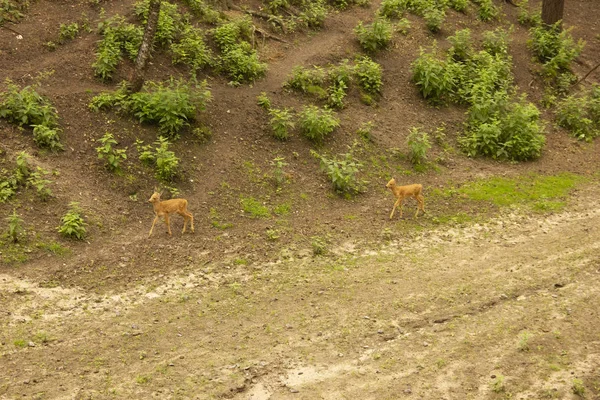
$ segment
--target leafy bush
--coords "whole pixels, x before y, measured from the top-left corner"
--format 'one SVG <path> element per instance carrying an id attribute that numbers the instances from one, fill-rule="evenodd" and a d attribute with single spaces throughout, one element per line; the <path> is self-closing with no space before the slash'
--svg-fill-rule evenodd
<path id="1" fill-rule="evenodd" d="M 482 45 L 485 51 L 492 55 L 500 55 L 505 56 L 508 54 L 509 36 L 509 32 L 498 27 L 495 31 L 488 31 L 484 32 L 483 37 L 483 41 Z"/>
<path id="2" fill-rule="evenodd" d="M 96 60 L 92 65 L 95 75 L 105 81 L 112 79 L 112 75 L 115 71 L 122 58 L 122 52 L 126 53 L 129 59 L 135 60 L 143 35 L 142 27 L 126 22 L 122 16 L 117 15 L 113 17 L 105 20 L 99 24 L 99 30 L 103 37 L 98 46 L 98 50 L 96 54 Z"/>
<path id="3" fill-rule="evenodd" d="M 272 177 L 275 184 L 278 188 L 284 184 L 288 178 L 288 174 L 285 173 L 284 168 L 289 164 L 285 162 L 285 157 L 277 157 L 271 161 L 270 164 L 273 168 Z"/>
<path id="4" fill-rule="evenodd" d="M 426 22 L 426 25 L 429 30 L 434 33 L 440 30 L 445 18 L 445 11 L 435 7 L 430 7 L 424 11 L 424 18 Z"/>
<path id="5" fill-rule="evenodd" d="M 329 158 L 316 152 L 311 149 L 311 154 L 319 160 L 321 168 L 329 177 L 336 192 L 343 194 L 356 194 L 364 191 L 366 182 L 357 177 L 363 165 L 354 158 L 352 151 L 335 158 Z"/>
<path id="6" fill-rule="evenodd" d="M 522 0 L 518 5 L 519 10 L 518 15 L 518 22 L 523 25 L 532 27 L 542 25 L 541 12 L 530 12 L 528 8 L 528 0 Z"/>
<path id="7" fill-rule="evenodd" d="M 194 15 L 200 18 L 203 22 L 210 23 L 216 23 L 220 21 L 221 17 L 219 12 L 210 6 L 206 4 L 203 0 L 182 0 L 191 10 Z"/>
<path id="8" fill-rule="evenodd" d="M 79 27 L 78 23 L 74 22 L 70 24 L 60 24 L 59 31 L 59 37 L 58 42 L 61 44 L 65 43 L 67 40 L 71 40 L 75 38 L 79 32 Z"/>
<path id="9" fill-rule="evenodd" d="M 308 69 L 301 66 L 295 66 L 292 71 L 292 77 L 291 75 L 283 86 L 306 93 L 307 93 L 311 87 L 322 85 L 325 81 L 327 76 L 326 72 L 323 68 L 315 67 L 312 69 Z"/>
<path id="10" fill-rule="evenodd" d="M 161 45 L 166 45 L 171 43 L 181 31 L 184 25 L 182 15 L 180 14 L 176 5 L 163 0 L 161 2 L 161 6 L 154 41 Z M 135 12 L 141 20 L 143 25 L 146 25 L 149 9 L 149 0 L 143 0 L 135 3 Z"/>
<path id="11" fill-rule="evenodd" d="M 422 131 L 418 128 L 414 127 L 410 129 L 410 132 L 407 138 L 407 143 L 409 150 L 408 157 L 410 161 L 413 165 L 423 165 L 426 160 L 426 154 L 431 145 L 429 140 L 429 136 L 427 132 Z"/>
<path id="12" fill-rule="evenodd" d="M 499 13 L 499 9 L 494 5 L 492 0 L 481 0 L 479 5 L 478 16 L 479 19 L 485 22 L 492 20 L 497 18 Z"/>
<path id="13" fill-rule="evenodd" d="M 325 137 L 334 131 L 339 125 L 339 121 L 331 110 L 327 109 L 320 109 L 316 106 L 311 105 L 305 106 L 299 117 L 299 124 L 301 132 L 310 140 L 316 143 L 322 143 Z"/>
<path id="14" fill-rule="evenodd" d="M 590 141 L 600 135 L 600 86 L 595 85 L 589 93 L 582 93 L 578 95 L 572 95 L 565 98 L 558 104 L 557 109 L 556 118 L 558 125 L 570 131 L 576 139 Z"/>
<path id="15" fill-rule="evenodd" d="M 238 83 L 252 81 L 264 75 L 267 69 L 267 64 L 260 62 L 257 51 L 252 48 L 250 44 L 246 42 L 243 42 L 228 49 L 226 53 L 223 54 L 221 67 L 227 74 L 231 78 L 234 83 Z"/>
<path id="16" fill-rule="evenodd" d="M 359 42 L 364 49 L 369 52 L 375 52 L 388 46 L 391 41 L 393 32 L 393 25 L 385 18 L 378 17 L 374 20 L 372 24 L 364 26 L 361 20 L 354 30 Z"/>
<path id="17" fill-rule="evenodd" d="M 16 160 L 16 168 L 14 174 L 17 184 L 24 184 L 31 174 L 31 169 L 29 161 L 31 157 L 29 154 L 23 151 L 17 155 Z"/>
<path id="18" fill-rule="evenodd" d="M 438 59 L 435 55 L 436 49 L 435 44 L 431 53 L 426 53 L 422 47 L 420 50 L 420 56 L 412 63 L 413 76 L 413 80 L 418 87 L 424 98 L 438 103 L 443 102 L 446 97 L 451 94 L 452 88 L 452 79 L 446 72 L 446 65 L 444 61 Z"/>
<path id="19" fill-rule="evenodd" d="M 0 93 L 0 117 L 20 126 L 28 126 L 33 128 L 34 140 L 38 146 L 50 148 L 52 150 L 59 150 L 63 148 L 59 138 L 58 117 L 56 110 L 47 99 L 36 92 L 35 88 L 31 86 L 27 86 L 21 89 L 9 80 L 5 80 L 9 90 L 5 92 Z"/>
<path id="20" fill-rule="evenodd" d="M 571 62 L 578 57 L 584 46 L 584 42 L 580 39 L 576 44 L 568 30 L 562 30 L 560 21 L 550 27 L 537 26 L 530 29 L 530 39 L 528 43 L 537 59 L 543 64 L 543 70 L 544 74 L 550 77 L 556 77 L 561 73 L 569 70 Z"/>
<path id="21" fill-rule="evenodd" d="M 383 73 L 381 65 L 375 62 L 368 57 L 364 56 L 356 61 L 356 65 L 354 71 L 360 87 L 366 91 L 366 92 L 375 94 L 380 92 L 383 84 L 382 79 L 382 75 Z"/>
<path id="22" fill-rule="evenodd" d="M 448 54 L 456 61 L 465 61 L 472 57 L 473 51 L 471 33 L 470 29 L 466 28 L 466 29 L 456 31 L 454 36 L 451 36 L 447 38 L 452 45 L 452 47 L 448 50 Z"/>
<path id="23" fill-rule="evenodd" d="M 246 41 L 251 40 L 253 28 L 252 20 L 247 16 L 220 25 L 212 30 L 212 34 L 215 41 L 221 50 L 225 52 L 233 48 L 241 41 Z"/>
<path id="24" fill-rule="evenodd" d="M 98 140 L 102 145 L 96 148 L 99 159 L 104 161 L 106 169 L 112 172 L 119 171 L 121 162 L 127 158 L 126 149 L 114 149 L 113 146 L 118 144 L 117 142 L 112 134 L 107 131 L 104 136 Z"/>
<path id="25" fill-rule="evenodd" d="M 466 13 L 466 12 L 468 5 L 468 0 L 449 0 L 448 5 L 453 9 L 459 12 Z"/>
<path id="26" fill-rule="evenodd" d="M 27 181 L 27 187 L 32 187 L 36 189 L 36 193 L 41 201 L 47 201 L 52 195 L 51 191 L 47 185 L 51 183 L 51 181 L 43 177 L 49 174 L 49 172 L 42 168 L 38 166 L 35 171 L 31 172 L 31 173 Z"/>
<path id="27" fill-rule="evenodd" d="M 171 79 L 166 86 L 162 83 L 146 82 L 143 91 L 132 94 L 127 101 L 127 108 L 132 113 L 142 122 L 149 122 L 159 124 L 159 133 L 172 139 L 177 138 L 180 130 L 184 127 L 189 125 L 189 121 L 195 118 L 197 110 L 203 111 L 211 97 L 205 81 L 193 87 L 182 81 Z"/>
<path id="28" fill-rule="evenodd" d="M 305 26 L 309 28 L 317 29 L 322 27 L 324 23 L 325 18 L 327 15 L 327 8 L 325 2 L 322 0 L 316 0 L 312 1 L 303 1 L 303 9 L 300 14 L 298 18 L 301 23 Z"/>
<path id="29" fill-rule="evenodd" d="M 403 15 L 406 8 L 406 0 L 383 0 L 381 3 L 378 14 L 382 16 L 388 18 L 399 18 Z"/>
<path id="30" fill-rule="evenodd" d="M 145 145 L 140 141 L 136 142 L 139 154 L 139 159 L 146 164 L 154 166 L 157 177 L 163 181 L 166 182 L 172 181 L 178 174 L 179 158 L 177 158 L 174 152 L 169 150 L 170 142 L 165 138 L 161 137 L 154 143 L 156 147 L 153 149 L 151 145 Z"/>
<path id="31" fill-rule="evenodd" d="M 181 63 L 189 66 L 194 71 L 199 70 L 205 67 L 213 64 L 212 54 L 210 49 L 206 44 L 202 32 L 198 29 L 191 26 L 187 26 L 182 33 L 182 37 L 180 41 L 171 45 L 171 50 L 173 53 L 173 64 Z"/>
<path id="32" fill-rule="evenodd" d="M 407 19 L 403 18 L 397 22 L 396 25 L 396 31 L 404 35 L 408 35 L 408 32 L 411 26 L 411 22 Z"/>
<path id="33" fill-rule="evenodd" d="M 271 117 L 270 121 L 273 134 L 275 138 L 283 141 L 288 139 L 289 135 L 289 130 L 293 130 L 295 125 L 293 121 L 293 110 L 288 108 L 280 109 L 272 108 L 268 110 Z"/>
<path id="34" fill-rule="evenodd" d="M 8 235 L 11 241 L 15 243 L 19 242 L 19 237 L 24 234 L 24 229 L 23 224 L 24 222 L 16 212 L 14 209 L 13 212 L 9 217 L 5 218 L 8 223 Z"/>
<path id="35" fill-rule="evenodd" d="M 81 215 L 82 212 L 77 202 L 71 202 L 69 206 L 69 211 L 63 216 L 61 220 L 61 224 L 58 228 L 58 232 L 62 235 L 69 238 L 81 240 L 85 238 L 86 234 L 86 230 L 85 226 L 87 225 Z"/>

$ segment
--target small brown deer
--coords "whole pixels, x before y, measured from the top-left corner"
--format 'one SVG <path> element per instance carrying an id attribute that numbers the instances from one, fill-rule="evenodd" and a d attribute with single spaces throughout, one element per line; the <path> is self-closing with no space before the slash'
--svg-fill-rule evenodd
<path id="1" fill-rule="evenodd" d="M 185 199 L 179 198 L 162 201 L 160 199 L 161 194 L 155 190 L 155 191 L 149 200 L 149 202 L 153 204 L 153 208 L 156 215 L 149 233 L 149 237 L 152 235 L 153 229 L 160 216 L 164 216 L 165 223 L 167 226 L 168 234 L 172 236 L 170 225 L 169 214 L 174 213 L 181 215 L 184 219 L 184 224 L 182 234 L 186 232 L 186 226 L 189 219 L 191 223 L 191 231 L 194 232 L 194 227 L 193 216 L 187 209 L 188 201 Z"/>
<path id="2" fill-rule="evenodd" d="M 410 197 L 414 197 L 418 202 L 417 206 L 417 210 L 415 214 L 415 218 L 417 217 L 420 209 L 425 214 L 424 205 L 424 198 L 422 194 L 422 184 L 414 184 L 402 186 L 398 186 L 394 177 L 386 184 L 386 188 L 389 188 L 397 199 L 390 215 L 390 219 L 392 219 L 396 208 L 400 205 L 400 217 L 402 217 L 402 202 L 404 198 Z"/>

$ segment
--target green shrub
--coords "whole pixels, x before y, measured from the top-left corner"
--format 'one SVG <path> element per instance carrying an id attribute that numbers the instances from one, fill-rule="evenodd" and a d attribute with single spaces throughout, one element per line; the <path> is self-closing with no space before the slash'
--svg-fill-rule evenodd
<path id="1" fill-rule="evenodd" d="M 96 55 L 96 60 L 92 65 L 95 75 L 104 81 L 110 80 L 118 65 L 122 58 L 123 51 L 132 61 L 136 59 L 138 50 L 141 44 L 143 33 L 142 27 L 126 22 L 122 16 L 117 15 L 103 21 L 99 25 L 99 30 L 103 37 L 99 43 Z"/>
<path id="2" fill-rule="evenodd" d="M 238 84 L 244 82 L 253 81 L 265 74 L 267 69 L 267 64 L 260 61 L 257 52 L 252 48 L 250 44 L 246 42 L 243 42 L 230 48 L 222 55 L 221 62 L 221 69 L 226 72 L 233 82 Z"/>
<path id="3" fill-rule="evenodd" d="M 171 182 L 178 174 L 179 158 L 177 158 L 174 152 L 169 150 L 170 143 L 166 138 L 161 137 L 154 143 L 156 147 L 154 148 L 150 145 L 145 145 L 140 141 L 136 141 L 140 160 L 144 163 L 148 165 L 154 166 L 157 178 L 158 178 L 164 182 Z"/>
<path id="4" fill-rule="evenodd" d="M 406 0 L 383 0 L 381 3 L 378 14 L 382 16 L 388 18 L 400 18 L 404 13 L 406 9 Z"/>
<path id="5" fill-rule="evenodd" d="M 211 50 L 206 44 L 201 30 L 187 25 L 182 34 L 182 37 L 180 41 L 171 45 L 171 50 L 173 54 L 173 64 L 181 63 L 187 65 L 194 71 L 202 69 L 213 64 L 213 59 Z"/>
<path id="6" fill-rule="evenodd" d="M 24 222 L 16 212 L 14 209 L 13 212 L 9 217 L 5 218 L 8 223 L 8 235 L 10 240 L 14 243 L 18 243 L 20 237 L 25 233 L 23 225 Z"/>
<path id="7" fill-rule="evenodd" d="M 336 192 L 343 194 L 356 194 L 364 191 L 366 182 L 357 177 L 363 165 L 355 159 L 351 151 L 334 158 L 329 158 L 316 152 L 311 149 L 311 154 L 319 160 L 321 168 L 329 177 Z"/>
<path id="8" fill-rule="evenodd" d="M 21 185 L 25 183 L 31 174 L 32 173 L 30 164 L 30 160 L 31 156 L 23 150 L 17 155 L 16 160 L 16 167 L 14 175 L 16 179 L 17 184 Z"/>
<path id="9" fill-rule="evenodd" d="M 580 140 L 590 141 L 600 135 L 600 91 L 599 86 L 595 86 L 589 93 L 582 93 L 578 95 L 572 95 L 565 98 L 558 104 L 557 109 L 556 118 L 558 125 L 570 131 L 573 136 Z"/>
<path id="10" fill-rule="evenodd" d="M 356 65 L 354 71 L 358 81 L 359 86 L 364 90 L 369 93 L 375 94 L 380 92 L 383 84 L 382 79 L 382 75 L 383 73 L 381 65 L 375 62 L 368 57 L 364 56 L 356 61 Z"/>
<path id="11" fill-rule="evenodd" d="M 427 151 L 431 148 L 431 144 L 429 138 L 429 134 L 419 129 L 419 128 L 414 127 L 410 129 L 410 132 L 407 138 L 407 144 L 409 149 L 408 156 L 410 162 L 414 165 L 421 165 L 425 164 Z"/>
<path id="12" fill-rule="evenodd" d="M 86 235 L 86 230 L 85 226 L 87 225 L 81 215 L 82 212 L 77 202 L 72 202 L 69 206 L 69 211 L 63 216 L 61 220 L 61 224 L 58 228 L 58 232 L 62 235 L 66 237 L 79 240 L 83 240 Z"/>
<path id="13" fill-rule="evenodd" d="M 326 71 L 322 68 L 318 67 L 314 67 L 313 69 L 308 69 L 301 66 L 295 66 L 292 71 L 292 75 L 288 79 L 284 85 L 285 87 L 300 91 L 304 93 L 308 92 L 310 87 L 323 85 L 327 77 Z"/>
<path id="14" fill-rule="evenodd" d="M 440 9 L 436 7 L 430 7 L 425 10 L 423 15 L 426 23 L 427 28 L 434 33 L 440 31 L 440 30 L 445 18 L 445 11 Z"/>
<path id="15" fill-rule="evenodd" d="M 488 31 L 484 32 L 483 37 L 483 41 L 482 46 L 489 54 L 494 55 L 500 55 L 505 56 L 508 54 L 509 36 L 509 32 L 498 27 L 495 31 Z"/>
<path id="16" fill-rule="evenodd" d="M 325 2 L 322 0 L 316 0 L 312 1 L 303 1 L 303 9 L 300 14 L 298 18 L 301 24 L 309 28 L 317 29 L 322 27 L 325 19 L 327 15 L 327 8 Z"/>
<path id="17" fill-rule="evenodd" d="M 269 109 L 270 121 L 271 126 L 273 135 L 276 139 L 284 141 L 288 139 L 289 135 L 289 131 L 293 129 L 295 125 L 293 121 L 293 110 L 288 108 L 280 109 L 272 108 Z"/>
<path id="18" fill-rule="evenodd" d="M 285 158 L 281 157 L 277 157 L 271 161 L 270 164 L 273 168 L 272 177 L 275 184 L 279 189 L 288 179 L 288 174 L 285 173 L 284 168 L 289 164 L 285 162 Z"/>
<path id="19" fill-rule="evenodd" d="M 466 29 L 456 31 L 454 36 L 451 36 L 446 39 L 453 45 L 448 51 L 448 53 L 455 61 L 459 61 L 463 62 L 471 58 L 473 51 L 471 33 L 470 29 L 466 28 Z"/>
<path id="20" fill-rule="evenodd" d="M 266 110 L 269 110 L 271 107 L 271 102 L 266 93 L 267 92 L 261 92 L 259 96 L 257 96 L 257 104 L 261 107 Z"/>
<path id="21" fill-rule="evenodd" d="M 544 74 L 550 77 L 556 77 L 565 71 L 569 71 L 571 62 L 580 55 L 585 43 L 580 39 L 576 44 L 568 30 L 562 30 L 560 21 L 550 27 L 537 26 L 530 29 L 530 39 L 528 43 L 537 59 L 543 64 L 543 70 Z"/>
<path id="22" fill-rule="evenodd" d="M 339 121 L 335 116 L 334 112 L 328 109 L 320 109 L 316 106 L 311 105 L 305 106 L 299 117 L 299 126 L 302 133 L 310 140 L 316 143 L 322 143 L 325 137 L 334 131 L 339 125 Z"/>
<path id="23" fill-rule="evenodd" d="M 397 22 L 395 28 L 396 31 L 404 35 L 408 35 L 409 30 L 411 26 L 411 22 L 407 19 L 403 18 Z"/>
<path id="24" fill-rule="evenodd" d="M 518 22 L 522 25 L 534 27 L 534 26 L 538 26 L 542 24 L 541 12 L 530 12 L 528 8 L 528 0 L 522 0 L 518 5 L 519 10 L 518 15 Z"/>
<path id="25" fill-rule="evenodd" d="M 233 48 L 242 41 L 247 41 L 252 39 L 253 25 L 251 18 L 247 16 L 220 25 L 212 30 L 212 34 L 215 41 L 221 50 L 225 52 Z"/>
<path id="26" fill-rule="evenodd" d="M 221 17 L 220 13 L 216 10 L 207 4 L 202 0 L 182 0 L 190 9 L 194 15 L 202 20 L 202 22 L 215 24 L 220 21 Z"/>
<path id="27" fill-rule="evenodd" d="M 42 168 L 38 166 L 35 171 L 31 172 L 31 173 L 26 183 L 27 187 L 32 187 L 36 189 L 36 193 L 41 201 L 46 201 L 52 196 L 52 192 L 47 186 L 52 182 L 44 177 L 50 173 Z"/>
<path id="28" fill-rule="evenodd" d="M 330 85 L 329 91 L 329 95 L 327 103 L 328 107 L 336 109 L 342 109 L 344 106 L 343 99 L 345 98 L 347 89 L 348 89 L 347 85 L 342 81 L 338 81 L 331 86 Z"/>
<path id="29" fill-rule="evenodd" d="M 479 5 L 478 16 L 479 19 L 485 22 L 492 20 L 497 18 L 499 14 L 499 9 L 494 5 L 492 0 L 481 0 Z"/>
<path id="30" fill-rule="evenodd" d="M 354 31 L 363 49 L 369 52 L 374 52 L 386 48 L 391 41 L 393 32 L 393 25 L 385 18 L 378 17 L 374 20 L 372 24 L 364 26 L 362 21 L 355 27 Z"/>
<path id="31" fill-rule="evenodd" d="M 451 95 L 453 83 L 451 78 L 446 72 L 446 66 L 444 61 L 438 59 L 435 55 L 436 49 L 435 44 L 431 53 L 427 53 L 422 47 L 420 50 L 420 56 L 412 63 L 413 81 L 418 87 L 423 97 L 437 103 L 443 102 L 447 96 Z"/>
<path id="32" fill-rule="evenodd" d="M 59 150 L 63 148 L 60 142 L 58 123 L 58 116 L 56 110 L 47 99 L 38 94 L 33 86 L 27 86 L 21 89 L 9 80 L 5 80 L 9 90 L 5 92 L 0 93 L 0 117 L 20 126 L 28 126 L 33 128 L 34 141 L 41 147 L 46 147 L 52 150 Z"/>
<path id="33" fill-rule="evenodd" d="M 127 95 L 126 83 L 114 92 L 104 92 L 97 95 L 93 97 L 88 107 L 93 111 L 97 112 L 101 110 L 106 111 L 114 107 L 125 108 L 127 104 L 128 94 Z"/>
<path id="34" fill-rule="evenodd" d="M 144 90 L 133 94 L 126 99 L 126 109 L 142 122 L 157 123 L 159 128 L 159 133 L 172 139 L 176 139 L 179 135 L 179 131 L 184 127 L 189 126 L 189 121 L 194 119 L 198 110 L 203 111 L 210 98 L 210 92 L 207 88 L 206 80 L 193 87 L 183 81 L 172 79 L 166 84 L 148 81 L 144 86 Z"/>
<path id="35" fill-rule="evenodd" d="M 71 40 L 75 38 L 79 32 L 79 27 L 78 23 L 74 22 L 70 24 L 60 24 L 59 31 L 59 37 L 58 42 L 61 44 L 65 43 L 67 40 Z"/>
<path id="36" fill-rule="evenodd" d="M 466 13 L 466 12 L 468 5 L 468 0 L 449 0 L 448 4 L 450 8 L 462 13 Z"/>
<path id="37" fill-rule="evenodd" d="M 118 144 L 117 142 L 112 134 L 107 131 L 104 136 L 98 140 L 102 145 L 96 148 L 99 159 L 104 161 L 105 165 L 105 168 L 112 172 L 119 171 L 121 162 L 127 158 L 126 149 L 114 149 L 113 146 Z"/>

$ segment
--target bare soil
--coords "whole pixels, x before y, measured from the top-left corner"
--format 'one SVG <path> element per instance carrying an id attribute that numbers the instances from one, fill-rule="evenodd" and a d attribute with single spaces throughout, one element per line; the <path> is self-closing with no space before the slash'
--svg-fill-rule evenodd
<path id="1" fill-rule="evenodd" d="M 38 1 L 32 4 L 24 20 L 12 26 L 23 38 L 0 28 L 0 75 L 23 85 L 32 84 L 38 72 L 52 70 L 39 89 L 58 108 L 66 151 L 54 155 L 36 149 L 30 134 L 0 120 L 0 168 L 9 168 L 20 150 L 33 155 L 34 164 L 52 171 L 52 200 L 41 202 L 27 189 L 0 208 L 0 214 L 7 217 L 15 208 L 24 220 L 31 251 L 23 263 L 0 262 L 0 399 L 184 398 L 283 399 L 428 399 L 575 398 L 580 384 L 586 398 L 600 399 L 599 275 L 600 207 L 595 179 L 575 193 L 563 213 L 542 215 L 434 196 L 434 189 L 448 189 L 482 177 L 571 172 L 593 177 L 600 171 L 599 142 L 580 143 L 552 124 L 552 113 L 546 110 L 547 144 L 539 161 L 517 164 L 465 157 L 457 149 L 445 162 L 418 174 L 392 150 L 404 151 L 409 127 L 421 126 L 430 131 L 444 123 L 449 144 L 454 147 L 464 119 L 464 107 L 428 107 L 410 81 L 410 65 L 421 47 L 437 41 L 442 49 L 455 29 L 470 27 L 475 32 L 514 24 L 511 50 L 516 85 L 542 108 L 543 85 L 526 44 L 527 30 L 516 23 L 516 8 L 497 0 L 504 14 L 499 23 L 479 23 L 473 9 L 466 15 L 450 12 L 440 34 L 428 34 L 420 17 L 408 16 L 413 24 L 408 36 L 397 35 L 392 48 L 373 57 L 384 67 L 384 90 L 376 108 L 363 105 L 352 91 L 341 115 L 341 128 L 318 150 L 330 153 L 344 152 L 358 137 L 355 130 L 364 122 L 374 121 L 373 142 L 363 145 L 357 155 L 365 165 L 366 193 L 349 200 L 336 196 L 310 153 L 311 145 L 297 133 L 285 144 L 270 137 L 267 114 L 256 105 L 256 95 L 266 91 L 275 106 L 299 108 L 312 100 L 284 91 L 282 86 L 294 66 L 326 65 L 361 52 L 352 32 L 359 20 L 370 20 L 379 4 L 330 14 L 322 31 L 283 35 L 288 44 L 268 41 L 260 50 L 270 67 L 265 78 L 235 89 L 223 77 L 207 75 L 214 99 L 198 121 L 211 127 L 213 138 L 204 144 L 185 133 L 173 149 L 182 160 L 183 176 L 176 184 L 195 216 L 196 234 L 181 235 L 182 220 L 174 217 L 172 238 L 159 228 L 151 239 L 146 238 L 154 215 L 148 200 L 156 183 L 152 171 L 137 163 L 134 140 L 155 141 L 157 129 L 113 113 L 92 113 L 87 106 L 93 95 L 116 86 L 95 81 L 91 67 L 99 36 L 91 31 L 50 51 L 42 44 L 57 40 L 59 24 L 88 19 L 93 29 L 101 13 L 85 1 Z M 594 0 L 571 0 L 565 7 L 565 24 L 588 43 L 573 69 L 581 77 L 597 63 L 600 52 L 600 11 Z M 425 185 L 426 217 L 387 220 L 393 201 L 384 185 L 393 174 L 403 182 Z M 97 159 L 95 141 L 108 131 L 114 133 L 130 155 L 123 175 L 107 173 Z M 79 243 L 58 237 L 56 227 L 72 200 L 80 203 L 89 224 L 87 240 Z M 290 213 L 257 220 L 241 211 L 240 198 L 253 196 L 271 209 L 288 203 Z M 185 68 L 172 66 L 169 55 L 159 51 L 149 69 L 150 79 L 189 75 Z M 292 180 L 278 191 L 271 181 L 271 159 L 285 157 Z M 132 15 L 132 1 L 103 1 L 106 14 Z M 37 248 L 32 244 L 55 241 L 70 251 L 61 257 Z M 478 222 L 464 225 L 439 222 L 439 217 L 467 215 Z M 311 243 L 315 235 L 326 243 L 328 254 L 314 258 Z M 123 62 L 114 81 L 127 78 L 132 65 Z M 219 222 L 233 224 L 228 230 L 213 226 L 216 211 Z M 443 149 L 435 145 L 429 155 L 432 161 Z M 583 85 L 600 80 L 598 69 Z M 270 241 L 268 230 L 280 236 Z"/>

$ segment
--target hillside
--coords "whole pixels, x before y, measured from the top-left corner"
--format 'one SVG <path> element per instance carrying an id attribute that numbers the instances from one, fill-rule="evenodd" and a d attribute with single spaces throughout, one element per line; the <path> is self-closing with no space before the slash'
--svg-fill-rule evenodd
<path id="1" fill-rule="evenodd" d="M 241 398 L 508 398 L 512 395 L 568 399 L 574 379 L 580 379 L 591 399 L 598 395 L 598 346 L 590 313 L 596 313 L 597 182 L 600 163 L 599 140 L 579 140 L 555 123 L 561 94 L 540 75 L 542 68 L 528 46 L 529 27 L 518 23 L 519 8 L 494 0 L 500 16 L 486 23 L 478 18 L 479 5 L 470 2 L 465 14 L 448 8 L 439 33 L 429 32 L 422 17 L 407 11 L 402 15 L 411 23 L 403 35 L 399 18 L 392 19 L 397 28 L 388 48 L 368 54 L 353 33 L 359 22 L 372 23 L 380 2 L 337 8 L 329 4 L 322 28 L 303 27 L 294 16 L 300 5 L 277 9 L 280 16 L 297 22 L 284 30 L 260 17 L 252 18 L 251 47 L 267 66 L 265 75 L 233 85 L 222 56 L 215 65 L 197 69 L 196 79 L 205 82 L 212 97 L 168 147 L 179 159 L 179 173 L 172 179 L 162 180 L 140 158 L 140 140 L 147 146 L 158 140 L 159 128 L 119 109 L 91 110 L 92 98 L 104 92 L 117 90 L 134 66 L 124 50 L 111 80 L 104 81 L 93 73 L 106 19 L 118 15 L 141 27 L 133 1 L 35 1 L 21 9 L 22 18 L 0 29 L 0 75 L 21 88 L 31 85 L 57 110 L 61 152 L 36 146 L 30 126 L 20 127 L 0 117 L 1 182 L 8 182 L 23 150 L 52 194 L 42 200 L 32 180 L 15 186 L 15 193 L 1 203 L 0 298 L 8 307 L 2 312 L 0 398 Z M 423 47 L 427 52 L 436 42 L 439 57 L 452 46 L 446 38 L 468 27 L 478 52 L 486 31 L 504 27 L 510 37 L 506 62 L 514 79 L 507 92 L 525 95 L 539 110 L 546 140 L 539 157 L 521 162 L 465 154 L 462 142 L 470 105 L 446 98 L 438 104 L 426 101 L 413 81 L 412 66 Z M 284 86 L 297 67 L 330 69 L 340 65 L 355 65 L 366 54 L 383 69 L 381 92 L 368 94 L 354 75 L 338 110 L 339 127 L 318 144 L 301 134 L 298 119 L 286 142 L 273 138 L 269 114 L 256 100 L 264 92 L 275 109 L 293 108 L 295 119 L 308 104 L 326 105 L 317 87 L 305 94 Z M 568 0 L 563 20 L 573 38 L 587 43 L 569 68 L 576 77 L 582 77 L 600 61 L 600 10 L 593 0 Z M 212 29 L 243 17 L 243 9 L 268 11 L 268 2 L 235 3 L 216 20 L 221 4 L 184 1 L 172 3 L 192 15 L 183 19 L 204 33 L 206 44 L 215 57 L 226 53 Z M 148 200 L 157 186 L 165 197 L 186 197 L 195 219 L 195 233 L 182 235 L 183 218 L 172 217 L 173 237 L 167 237 L 162 221 L 147 238 L 154 215 Z M 336 194 L 313 152 L 329 157 L 351 151 L 353 161 L 361 164 L 358 179 L 365 182 L 360 194 Z M 427 213 L 413 220 L 415 201 L 406 199 L 403 218 L 388 219 L 394 200 L 385 185 L 393 175 L 401 184 L 422 183 Z M 166 82 L 171 78 L 191 82 L 190 66 L 173 63 L 173 49 L 157 43 L 147 74 L 147 81 Z M 84 240 L 66 239 L 56 231 L 71 202 L 78 202 L 87 230 Z M 96 150 L 107 131 L 128 154 L 118 173 L 107 171 Z M 411 164 L 407 140 L 414 126 L 429 133 L 431 146 L 422 165 Z M 14 245 L 6 233 L 13 210 L 22 220 L 24 233 Z M 600 80 L 599 68 L 569 92 L 589 89 Z M 488 375 L 507 376 L 502 390 L 490 390 Z M 75 36 L 61 40 L 61 26 L 78 22 Z M 513 343 L 519 335 L 531 335 L 533 344 L 518 350 Z M 205 5 L 202 18 L 195 14 L 191 4 Z M 10 90 L 10 82 L 2 82 L 0 91 Z M 555 317 L 557 326 L 542 323 Z"/>

